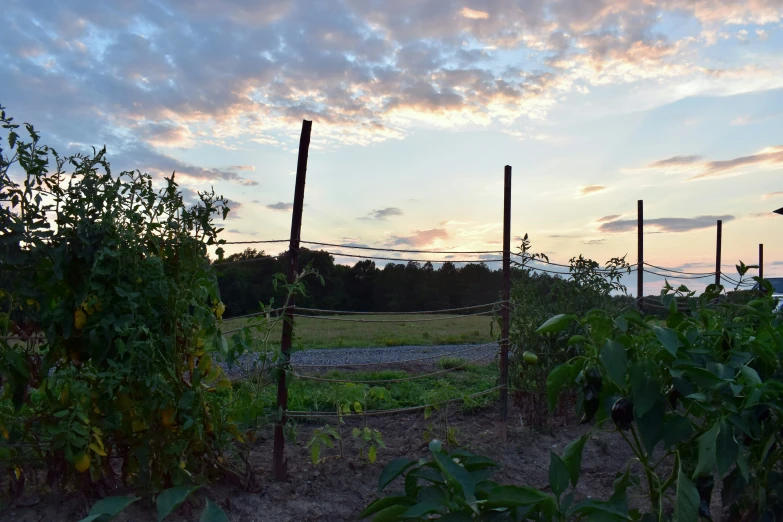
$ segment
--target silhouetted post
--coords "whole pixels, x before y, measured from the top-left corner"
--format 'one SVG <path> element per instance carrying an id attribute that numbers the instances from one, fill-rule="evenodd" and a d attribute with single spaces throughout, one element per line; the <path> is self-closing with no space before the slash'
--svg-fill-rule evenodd
<path id="1" fill-rule="evenodd" d="M 716 264 L 715 281 L 715 285 L 720 285 L 721 267 L 721 255 L 722 233 L 722 220 L 717 220 L 717 232 L 716 255 Z"/>
<path id="2" fill-rule="evenodd" d="M 763 244 L 759 244 L 759 252 L 758 256 L 759 258 L 758 262 L 759 268 L 759 278 L 763 280 L 764 274 L 764 264 L 763 249 L 764 245 Z"/>
<path id="3" fill-rule="evenodd" d="M 638 200 L 637 205 L 637 233 L 638 237 L 637 268 L 637 282 L 638 308 L 641 312 L 643 308 L 643 297 L 644 299 L 643 288 L 644 258 L 643 251 L 643 200 Z"/>
<path id="4" fill-rule="evenodd" d="M 295 304 L 295 295 L 292 295 L 285 311 L 282 331 L 281 348 L 283 359 L 283 365 L 279 367 L 277 401 L 277 419 L 274 433 L 273 472 L 276 480 L 285 480 L 287 471 L 287 462 L 284 456 L 285 451 L 284 426 L 286 422 L 286 414 L 288 394 L 286 376 L 289 370 L 290 350 L 292 344 L 293 322 L 293 312 L 292 308 Z M 299 149 L 295 186 L 292 221 L 288 257 L 288 272 L 287 277 L 288 283 L 293 283 L 297 275 L 305 183 L 312 122 L 307 120 L 303 120 Z"/>
<path id="5" fill-rule="evenodd" d="M 501 379 L 500 399 L 501 405 L 501 422 L 506 423 L 508 415 L 508 359 L 510 323 L 510 297 L 511 275 L 510 263 L 511 213 L 511 179 L 512 167 L 507 165 L 504 174 L 504 206 L 503 239 L 503 285 L 502 296 L 503 304 L 501 310 L 502 324 L 501 357 L 500 363 Z"/>

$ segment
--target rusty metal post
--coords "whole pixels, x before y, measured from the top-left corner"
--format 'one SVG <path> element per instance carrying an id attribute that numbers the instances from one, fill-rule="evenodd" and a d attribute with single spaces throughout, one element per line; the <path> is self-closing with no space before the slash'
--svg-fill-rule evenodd
<path id="1" fill-rule="evenodd" d="M 637 241 L 638 245 L 637 260 L 637 291 L 638 301 L 637 305 L 639 310 L 642 311 L 644 295 L 643 288 L 644 259 L 643 236 L 643 200 L 637 200 Z"/>
<path id="2" fill-rule="evenodd" d="M 500 360 L 501 384 L 500 394 L 501 412 L 501 420 L 504 425 L 508 417 L 508 359 L 510 323 L 510 302 L 511 270 L 510 266 L 511 218 L 511 179 L 512 167 L 507 165 L 504 174 L 504 210 L 503 233 L 503 282 L 502 297 L 503 303 L 501 311 L 502 323 L 501 356 Z"/>
<path id="3" fill-rule="evenodd" d="M 722 220 L 717 220 L 717 231 L 716 254 L 716 262 L 715 281 L 715 285 L 720 285 L 721 269 L 721 256 L 722 234 Z"/>
<path id="4" fill-rule="evenodd" d="M 759 244 L 759 252 L 758 256 L 759 258 L 758 262 L 759 266 L 759 271 L 758 271 L 760 280 L 761 279 L 763 279 L 764 275 L 764 254 L 763 249 L 764 245 L 763 244 Z"/>
<path id="5" fill-rule="evenodd" d="M 290 349 L 292 344 L 293 322 L 293 313 L 292 308 L 295 304 L 295 295 L 292 295 L 284 314 L 281 344 L 281 349 L 284 365 L 279 368 L 277 398 L 277 419 L 274 432 L 273 471 L 275 480 L 285 480 L 287 472 L 287 462 L 285 458 L 285 441 L 283 428 L 286 422 L 286 414 L 288 394 L 286 378 L 289 371 L 288 362 L 290 358 Z M 312 121 L 303 120 L 299 146 L 299 151 L 296 175 L 292 221 L 288 257 L 288 270 L 287 279 L 290 284 L 295 281 L 298 265 L 299 252 L 307 162 L 311 135 Z"/>

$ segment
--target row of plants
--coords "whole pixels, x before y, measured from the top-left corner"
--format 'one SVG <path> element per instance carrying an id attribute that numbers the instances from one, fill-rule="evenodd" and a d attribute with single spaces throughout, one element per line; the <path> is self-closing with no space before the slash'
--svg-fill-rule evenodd
<path id="1" fill-rule="evenodd" d="M 585 421 L 594 423 L 590 432 L 568 445 L 561 455 L 552 454 L 549 472 L 550 492 L 492 482 L 487 475 L 497 465 L 487 459 L 458 452 L 447 455 L 440 444 L 433 444 L 431 460 L 391 462 L 383 472 L 379 490 L 404 473 L 404 492 L 375 500 L 362 515 L 381 520 L 441 519 L 448 520 L 597 520 L 692 521 L 713 519 L 713 490 L 718 483 L 724 521 L 779 520 L 783 515 L 783 381 L 783 320 L 775 312 L 770 283 L 755 277 L 762 290 L 745 303 L 726 302 L 722 286 L 710 285 L 700 296 L 683 286 L 675 288 L 667 283 L 660 296 L 669 313 L 664 324 L 657 318 L 644 318 L 635 309 L 616 313 L 594 308 L 583 315 L 556 314 L 537 328 L 539 335 L 556 336 L 575 328 L 567 341 L 574 354 L 548 373 L 545 393 L 550 412 L 569 389 L 579 394 L 578 407 Z M 574 491 L 580 476 L 582 451 L 593 430 L 614 430 L 635 455 L 630 462 L 619 462 L 613 493 L 609 499 L 575 501 Z M 648 500 L 637 506 L 629 506 L 626 491 L 633 486 Z M 737 265 L 740 280 L 755 266 Z M 690 305 L 687 311 L 676 305 L 684 299 Z"/>

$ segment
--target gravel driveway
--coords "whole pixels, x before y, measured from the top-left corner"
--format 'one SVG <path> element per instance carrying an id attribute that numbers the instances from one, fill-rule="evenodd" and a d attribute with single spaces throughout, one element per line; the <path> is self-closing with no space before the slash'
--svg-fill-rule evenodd
<path id="1" fill-rule="evenodd" d="M 498 351 L 499 347 L 497 343 L 478 345 L 399 346 L 368 348 L 312 349 L 294 352 L 291 357 L 292 366 L 319 366 L 325 368 L 330 366 L 379 365 L 413 363 L 430 364 L 435 363 L 443 357 L 456 357 L 469 361 L 480 359 L 490 361 L 490 355 Z M 242 356 L 230 369 L 223 363 L 219 363 L 230 378 L 238 377 L 255 369 L 254 364 L 257 360 L 256 354 Z"/>

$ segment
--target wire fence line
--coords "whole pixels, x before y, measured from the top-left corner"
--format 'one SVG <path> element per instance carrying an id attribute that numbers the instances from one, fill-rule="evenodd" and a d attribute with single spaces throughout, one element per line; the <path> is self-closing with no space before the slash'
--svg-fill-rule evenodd
<path id="1" fill-rule="evenodd" d="M 457 398 L 415 406 L 400 408 L 380 410 L 365 410 L 361 413 L 340 413 L 341 416 L 385 415 L 416 411 L 434 407 L 450 403 L 457 402 L 490 394 L 505 387 L 504 385 L 498 385 L 483 391 Z M 330 416 L 334 416 L 339 415 L 333 411 L 322 412 L 316 411 L 293 411 L 286 411 L 286 416 L 294 418 L 306 418 Z"/>
<path id="2" fill-rule="evenodd" d="M 317 315 L 299 314 L 294 313 L 293 316 L 299 318 L 305 318 L 328 321 L 366 323 L 414 323 L 453 320 L 457 320 L 478 316 L 485 316 L 496 313 L 492 310 L 468 314 L 451 315 L 439 317 L 432 317 L 421 319 L 408 319 L 404 318 L 396 319 L 368 319 L 341 317 L 321 316 Z"/>

